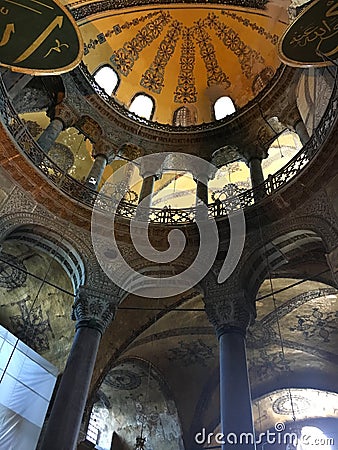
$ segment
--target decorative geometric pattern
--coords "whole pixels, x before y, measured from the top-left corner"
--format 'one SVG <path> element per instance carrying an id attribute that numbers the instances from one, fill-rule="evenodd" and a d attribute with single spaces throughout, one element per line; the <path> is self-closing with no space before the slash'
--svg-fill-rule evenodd
<path id="1" fill-rule="evenodd" d="M 223 44 L 237 56 L 243 73 L 249 79 L 253 74 L 253 68 L 256 62 L 264 64 L 264 59 L 257 51 L 252 49 L 241 40 L 237 32 L 220 21 L 218 17 L 213 13 L 209 13 L 207 19 L 204 20 L 204 24 L 211 28 L 215 29 L 217 37 L 222 40 Z"/>
<path id="2" fill-rule="evenodd" d="M 258 32 L 258 34 L 262 35 L 274 45 L 276 45 L 279 39 L 278 35 L 269 33 L 262 27 L 257 25 L 256 23 L 252 22 L 246 18 L 245 18 L 227 10 L 222 10 L 221 14 L 228 16 L 247 27 L 249 27 L 253 30 Z"/>
<path id="3" fill-rule="evenodd" d="M 156 16 L 157 16 L 161 13 L 158 10 L 157 12 L 153 12 L 133 19 L 132 21 L 128 21 L 121 25 L 114 25 L 111 29 L 106 31 L 103 35 L 103 33 L 98 34 L 95 39 L 90 39 L 89 43 L 84 43 L 84 55 L 87 55 L 91 49 L 95 49 L 97 45 L 103 44 L 107 38 L 111 37 L 112 35 L 116 35 L 120 34 L 123 30 L 128 29 Z"/>
<path id="4" fill-rule="evenodd" d="M 126 42 L 123 47 L 113 52 L 110 60 L 112 64 L 122 75 L 127 76 L 130 72 L 141 51 L 151 44 L 154 40 L 158 38 L 162 32 L 165 25 L 169 23 L 171 18 L 170 13 L 161 11 L 161 14 L 142 28 L 131 41 Z"/>
<path id="5" fill-rule="evenodd" d="M 35 138 L 36 138 L 41 134 L 43 130 L 41 126 L 35 121 L 30 120 L 26 120 L 22 119 L 22 121 L 26 126 L 31 135 Z"/>
<path id="6" fill-rule="evenodd" d="M 301 414 L 299 413 L 303 412 L 309 409 L 310 403 L 308 399 L 298 394 L 292 394 L 291 397 L 288 393 L 275 400 L 272 406 L 273 411 L 277 414 L 286 415 Z"/>
<path id="7" fill-rule="evenodd" d="M 268 353 L 265 348 L 263 348 L 252 352 L 252 356 L 249 360 L 249 371 L 250 377 L 257 379 L 265 379 L 279 373 L 289 371 L 290 367 L 289 362 L 285 360 L 282 352 L 272 353 Z"/>
<path id="8" fill-rule="evenodd" d="M 157 93 L 161 93 L 164 83 L 164 72 L 167 64 L 174 53 L 177 42 L 181 34 L 182 28 L 182 24 L 176 20 L 171 23 L 169 30 L 160 44 L 156 55 L 153 62 L 143 75 L 141 80 L 140 85 L 153 92 Z"/>
<path id="9" fill-rule="evenodd" d="M 174 102 L 179 103 L 193 103 L 197 101 L 197 91 L 195 85 L 195 81 L 193 73 L 194 69 L 195 61 L 195 47 L 193 42 L 193 38 L 194 34 L 192 29 L 185 27 L 183 31 L 183 40 L 181 49 L 180 64 L 180 70 L 177 87 L 174 94 Z"/>
<path id="10" fill-rule="evenodd" d="M 331 335 L 338 333 L 338 311 L 333 312 L 333 311 L 325 313 L 321 312 L 316 306 L 312 310 L 312 314 L 305 314 L 301 316 L 297 315 L 298 322 L 296 326 L 289 327 L 290 331 L 300 331 L 306 340 L 310 339 L 315 336 L 318 336 L 322 338 L 324 342 L 330 342 Z"/>
<path id="11" fill-rule="evenodd" d="M 138 388 L 141 384 L 141 377 L 137 374 L 131 371 L 124 369 L 117 369 L 109 373 L 105 379 L 106 383 L 115 389 L 120 390 L 132 390 Z"/>
<path id="12" fill-rule="evenodd" d="M 60 143 L 54 143 L 48 154 L 49 157 L 57 164 L 59 168 L 65 171 L 67 171 L 73 166 L 74 162 L 74 156 L 71 150 L 68 146 L 65 145 Z"/>
<path id="13" fill-rule="evenodd" d="M 55 337 L 49 319 L 43 319 L 43 315 L 41 306 L 33 307 L 27 307 L 27 302 L 32 299 L 28 295 L 26 298 L 16 303 L 20 310 L 20 315 L 10 316 L 11 326 L 14 334 L 27 345 L 37 352 L 41 352 L 49 350 L 48 332 L 52 334 L 53 340 Z"/>
<path id="14" fill-rule="evenodd" d="M 0 287 L 5 288 L 9 291 L 11 291 L 16 288 L 23 286 L 26 281 L 27 277 L 26 269 L 23 263 L 16 257 L 12 255 L 5 253 L 0 253 Z"/>
<path id="15" fill-rule="evenodd" d="M 192 342 L 188 342 L 180 341 L 179 346 L 168 350 L 169 354 L 169 361 L 177 360 L 181 362 L 184 366 L 188 366 L 193 364 L 197 364 L 206 367 L 207 365 L 207 360 L 211 359 L 215 357 L 213 348 L 209 346 L 200 339 L 196 341 Z"/>
<path id="16" fill-rule="evenodd" d="M 215 50 L 210 36 L 205 29 L 205 25 L 204 21 L 200 19 L 197 22 L 194 28 L 194 34 L 197 40 L 197 42 L 200 48 L 200 54 L 204 62 L 207 72 L 207 83 L 208 87 L 217 84 L 223 84 L 224 88 L 229 88 L 231 84 L 226 74 L 222 70 L 217 61 Z"/>
<path id="17" fill-rule="evenodd" d="M 125 0 L 102 0 L 104 1 L 90 3 L 73 9 L 72 12 L 73 17 L 77 20 L 106 11 L 112 11 L 125 8 L 126 4 Z M 268 0 L 228 0 L 224 1 L 218 0 L 203 0 L 198 3 L 205 4 L 223 4 L 255 9 L 265 9 L 265 6 L 268 2 Z M 128 4 L 129 7 L 136 7 L 145 5 L 149 5 L 153 6 L 158 4 L 160 6 L 164 4 L 163 0 L 131 0 Z M 195 4 L 197 0 L 186 0 L 185 3 L 190 4 Z M 170 4 L 182 3 L 182 0 L 172 0 Z"/>

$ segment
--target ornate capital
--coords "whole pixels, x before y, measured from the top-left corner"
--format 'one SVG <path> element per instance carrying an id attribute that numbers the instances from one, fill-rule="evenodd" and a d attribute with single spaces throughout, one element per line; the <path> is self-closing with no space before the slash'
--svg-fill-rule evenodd
<path id="1" fill-rule="evenodd" d="M 65 129 L 72 126 L 77 122 L 79 117 L 78 116 L 68 104 L 64 102 L 61 102 L 55 106 L 54 115 L 53 113 L 53 118 L 56 119 L 60 120 L 63 124 L 63 128 Z"/>
<path id="2" fill-rule="evenodd" d="M 115 156 L 115 152 L 113 147 L 111 143 L 105 140 L 105 139 L 100 138 L 94 143 L 93 148 L 92 155 L 94 158 L 99 155 L 105 156 L 107 160 L 107 162 L 110 160 L 111 156 Z"/>
<path id="3" fill-rule="evenodd" d="M 95 289 L 89 287 L 81 286 L 78 291 L 73 307 L 72 315 L 72 319 L 77 321 L 76 328 L 83 327 L 87 327 L 97 329 L 103 334 L 105 330 L 113 319 L 114 318 L 118 301 L 117 297 L 111 292 Z"/>
<path id="4" fill-rule="evenodd" d="M 140 147 L 134 144 L 130 143 L 127 143 L 122 145 L 118 152 L 119 155 L 131 161 L 143 156 L 145 154 L 144 150 Z"/>
<path id="5" fill-rule="evenodd" d="M 293 130 L 295 130 L 295 125 L 296 127 L 297 123 L 304 121 L 303 120 L 301 116 L 296 103 L 292 103 L 294 104 L 289 104 L 287 108 L 282 111 L 279 116 L 279 119 L 282 124 Z"/>
<path id="6" fill-rule="evenodd" d="M 218 289 L 208 290 L 204 296 L 205 310 L 210 322 L 214 327 L 218 337 L 226 332 L 230 329 L 235 329 L 240 330 L 244 335 L 248 327 L 253 324 L 256 314 L 254 301 L 248 298 L 243 291 L 239 291 L 232 293 L 223 285 L 219 285 Z"/>

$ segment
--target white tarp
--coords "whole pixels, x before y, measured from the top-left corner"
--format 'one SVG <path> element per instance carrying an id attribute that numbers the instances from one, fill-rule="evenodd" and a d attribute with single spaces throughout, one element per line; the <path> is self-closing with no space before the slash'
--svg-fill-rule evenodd
<path id="1" fill-rule="evenodd" d="M 0 327 L 0 450 L 35 450 L 56 380 L 57 374 L 57 369 L 1 326 Z"/>

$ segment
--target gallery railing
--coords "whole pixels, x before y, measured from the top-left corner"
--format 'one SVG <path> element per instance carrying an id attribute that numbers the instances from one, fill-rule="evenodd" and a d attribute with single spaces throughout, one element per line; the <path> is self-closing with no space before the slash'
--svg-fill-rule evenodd
<path id="1" fill-rule="evenodd" d="M 208 205 L 208 216 L 218 218 L 227 216 L 229 212 L 252 206 L 280 189 L 302 170 L 307 163 L 312 159 L 326 141 L 332 128 L 337 120 L 338 91 L 337 84 L 338 77 L 336 76 L 331 97 L 324 114 L 309 140 L 293 159 L 277 172 L 267 178 L 264 183 L 254 189 L 250 189 L 243 192 L 237 192 L 234 185 L 226 185 L 220 199 Z M 108 196 L 95 191 L 71 177 L 46 155 L 29 132 L 14 109 L 1 80 L 0 87 L 0 119 L 16 142 L 20 149 L 50 181 L 63 192 L 78 201 L 90 207 L 95 207 L 108 212 L 114 209 L 114 199 Z M 175 209 L 171 208 L 150 208 L 150 210 L 139 215 L 142 217 L 147 216 L 150 222 L 172 225 L 180 225 L 193 223 L 198 213 L 196 208 Z M 116 214 L 130 220 L 135 217 L 137 205 L 122 200 L 117 207 Z"/>

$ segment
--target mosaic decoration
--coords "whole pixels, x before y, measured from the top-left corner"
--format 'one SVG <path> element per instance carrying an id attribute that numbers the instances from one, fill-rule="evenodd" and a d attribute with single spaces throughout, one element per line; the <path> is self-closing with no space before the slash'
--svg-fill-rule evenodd
<path id="1" fill-rule="evenodd" d="M 233 12 L 224 10 L 220 13 L 222 14 L 233 19 L 247 27 L 251 28 L 252 30 L 257 31 L 259 35 L 263 36 L 266 39 L 270 41 L 273 45 L 277 44 L 279 38 L 277 34 L 272 34 L 267 31 L 262 27 L 257 25 L 256 23 L 252 22 L 248 19 L 241 16 Z"/>
<path id="2" fill-rule="evenodd" d="M 182 31 L 182 24 L 176 20 L 171 23 L 170 27 L 161 43 L 160 43 L 158 51 L 150 67 L 146 71 L 141 78 L 140 85 L 153 92 L 160 94 L 164 85 L 164 72 L 166 67 L 176 48 L 177 43 Z"/>
<path id="3" fill-rule="evenodd" d="M 195 79 L 193 74 L 195 62 L 195 47 L 193 42 L 193 38 L 194 34 L 192 29 L 185 28 L 183 32 L 180 61 L 180 71 L 178 79 L 177 87 L 174 94 L 174 102 L 179 103 L 193 103 L 197 101 L 197 93 L 195 85 Z"/>
<path id="4" fill-rule="evenodd" d="M 131 41 L 126 42 L 123 47 L 115 51 L 112 55 L 110 59 L 111 62 L 118 72 L 127 77 L 142 50 L 148 46 L 161 35 L 164 27 L 166 25 L 170 22 L 171 18 L 170 13 L 161 11 L 160 15 L 142 28 Z"/>
<path id="5" fill-rule="evenodd" d="M 80 6 L 72 10 L 72 14 L 75 20 L 80 20 L 86 17 L 107 11 L 113 11 L 125 8 L 126 4 L 124 0 L 104 0 L 102 1 L 98 1 Z M 269 0 L 205 0 L 198 3 L 229 5 L 253 9 L 264 9 Z M 128 5 L 130 7 L 135 7 L 147 5 L 153 6 L 157 4 L 160 6 L 163 5 L 163 0 L 131 0 Z M 196 4 L 196 0 L 186 0 L 185 4 Z M 171 0 L 170 4 L 182 3 L 182 0 Z"/>
<path id="6" fill-rule="evenodd" d="M 222 70 L 217 61 L 215 50 L 210 36 L 205 29 L 205 25 L 204 21 L 200 19 L 196 23 L 194 30 L 194 34 L 196 38 L 198 44 L 200 48 L 200 54 L 204 62 L 207 72 L 207 84 L 209 87 L 216 84 L 223 84 L 224 88 L 229 88 L 231 85 L 230 81 L 227 76 Z"/>
<path id="7" fill-rule="evenodd" d="M 132 390 L 138 388 L 141 384 L 141 377 L 137 374 L 131 371 L 124 369 L 116 369 L 109 373 L 105 379 L 105 383 L 117 390 Z"/>
<path id="8" fill-rule="evenodd" d="M 52 160 L 57 164 L 59 168 L 65 171 L 67 171 L 73 166 L 74 162 L 74 156 L 70 148 L 67 146 L 61 143 L 54 143 L 48 154 L 51 160 Z"/>
<path id="9" fill-rule="evenodd" d="M 207 361 L 215 357 L 213 347 L 206 345 L 200 338 L 196 341 L 190 342 L 179 341 L 179 346 L 168 350 L 169 354 L 169 361 L 177 360 L 181 362 L 184 366 L 189 366 L 195 364 L 207 367 Z"/>
<path id="10" fill-rule="evenodd" d="M 316 307 L 312 309 L 312 314 L 297 315 L 298 322 L 296 326 L 289 327 L 290 331 L 297 331 L 301 332 L 303 336 L 306 340 L 310 339 L 315 336 L 318 336 L 322 338 L 324 342 L 330 342 L 331 335 L 338 334 L 338 311 L 333 312 L 333 311 L 325 313 L 322 312 Z"/>
<path id="11" fill-rule="evenodd" d="M 24 285 L 27 279 L 27 273 L 25 273 L 26 268 L 22 262 L 16 257 L 12 255 L 2 252 L 0 255 L 0 287 L 7 289 L 7 291 L 11 291 L 16 288 L 21 287 Z"/>
<path id="12" fill-rule="evenodd" d="M 43 130 L 41 126 L 35 121 L 30 120 L 26 120 L 22 119 L 22 121 L 25 125 L 30 133 L 34 138 L 36 138 L 41 134 Z"/>
<path id="13" fill-rule="evenodd" d="M 284 415 L 290 415 L 299 414 L 303 412 L 308 410 L 311 405 L 309 400 L 303 396 L 296 394 L 289 395 L 288 394 L 283 395 L 273 402 L 272 407 L 273 411 L 277 414 Z"/>
<path id="14" fill-rule="evenodd" d="M 249 373 L 252 378 L 264 379 L 273 375 L 277 373 L 285 372 L 290 370 L 290 366 L 288 362 L 284 358 L 282 352 L 273 353 L 268 353 L 265 348 L 264 348 L 257 351 L 253 351 L 249 360 Z"/>
<path id="15" fill-rule="evenodd" d="M 106 38 L 112 37 L 110 36 L 120 34 L 123 30 L 128 29 L 156 16 L 157 16 L 161 13 L 158 11 L 143 15 L 137 18 L 135 18 L 131 21 L 128 21 L 121 25 L 117 24 L 115 25 L 104 33 L 99 33 L 94 40 L 92 38 L 88 43 L 84 43 L 84 55 L 87 55 L 90 51 L 95 49 L 97 45 L 100 45 L 106 42 Z"/>
<path id="16" fill-rule="evenodd" d="M 40 353 L 49 350 L 48 334 L 51 333 L 53 340 L 55 337 L 49 319 L 44 319 L 41 305 L 35 307 L 27 306 L 27 304 L 32 298 L 28 295 L 26 298 L 14 304 L 20 308 L 20 315 L 10 316 L 11 328 L 14 334 L 27 345 L 37 352 Z"/>
<path id="17" fill-rule="evenodd" d="M 248 78 L 252 77 L 253 73 L 253 68 L 256 63 L 264 64 L 264 59 L 257 51 L 252 49 L 241 40 L 237 32 L 220 21 L 218 17 L 213 13 L 209 13 L 207 18 L 204 20 L 204 24 L 211 28 L 213 28 L 216 32 L 217 37 L 222 40 L 223 44 L 236 55 L 240 63 L 243 74 Z"/>

